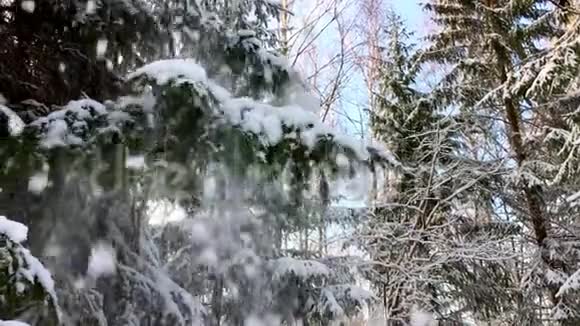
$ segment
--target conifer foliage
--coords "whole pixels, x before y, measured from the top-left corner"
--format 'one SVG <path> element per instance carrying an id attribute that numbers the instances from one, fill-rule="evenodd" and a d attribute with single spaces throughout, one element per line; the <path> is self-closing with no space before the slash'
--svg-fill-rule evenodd
<path id="1" fill-rule="evenodd" d="M 574 144 L 576 125 L 575 115 L 578 108 L 578 6 L 573 2 L 501 0 L 464 1 L 460 0 L 432 0 L 423 6 L 436 26 L 414 56 L 401 56 L 400 33 L 391 35 L 385 56 L 385 86 L 380 95 L 386 100 L 373 110 L 375 118 L 373 129 L 377 138 L 387 142 L 407 171 L 395 176 L 387 194 L 395 194 L 396 200 L 379 198 L 373 224 L 398 227 L 414 214 L 392 213 L 411 207 L 415 215 L 443 213 L 438 228 L 414 237 L 407 233 L 410 227 L 388 233 L 390 242 L 416 244 L 426 257 L 412 265 L 414 270 L 430 273 L 393 278 L 404 259 L 388 253 L 386 242 L 376 249 L 380 277 L 377 284 L 408 295 L 393 303 L 392 290 L 383 294 L 387 318 L 399 319 L 416 304 L 439 314 L 439 319 L 453 324 L 467 321 L 496 324 L 552 324 L 572 325 L 578 322 L 578 303 L 573 294 L 577 268 L 576 250 L 572 244 L 578 237 L 574 215 L 576 208 L 576 165 Z M 421 183 L 405 188 L 410 180 L 419 180 L 415 171 L 429 171 L 427 181 L 447 191 L 436 192 L 420 191 Z M 440 81 L 435 85 L 422 85 L 416 78 L 424 67 L 439 67 Z M 441 256 L 447 242 L 454 243 L 454 251 Z M 433 135 L 433 130 L 446 131 L 443 142 Z M 409 289 L 410 280 L 427 286 Z M 416 112 L 431 112 L 426 116 L 414 120 Z M 401 67 L 405 67 L 408 77 L 400 78 Z M 388 237 L 374 231 L 374 238 L 384 239 Z M 447 149 L 433 154 L 434 145 Z M 418 218 L 415 224 L 424 227 L 425 222 Z M 401 284 L 395 285 L 392 279 L 402 279 Z M 409 192 L 415 195 L 410 199 L 403 196 Z M 424 95 L 413 89 L 425 89 Z M 419 111 L 420 106 L 432 109 Z"/>
<path id="2" fill-rule="evenodd" d="M 373 43 L 378 80 L 373 90 L 368 122 L 377 145 L 368 146 L 320 122 L 318 101 L 281 53 L 273 25 L 287 5 L 268 0 L 72 0 L 0 0 L 0 305 L 0 322 L 52 325 L 124 326 L 129 325 L 332 325 L 379 311 L 387 325 L 481 325 L 575 325 L 580 323 L 579 205 L 580 7 L 573 1 L 533 0 L 428 0 L 423 7 L 435 26 L 425 38 L 417 38 L 394 13 L 388 15 L 383 46 Z M 340 208 L 344 182 L 366 183 L 369 174 L 374 187 L 366 207 L 350 211 Z M 344 250 L 329 250 L 324 232 L 349 234 Z"/>
<path id="3" fill-rule="evenodd" d="M 356 280 L 331 271 L 329 263 L 300 252 L 292 257 L 281 248 L 281 237 L 318 216 L 329 201 L 310 185 L 320 174 L 329 180 L 353 177 L 354 171 L 378 164 L 390 164 L 388 154 L 374 148 L 366 147 L 320 123 L 315 113 L 316 103 L 293 70 L 275 50 L 276 42 L 267 24 L 278 16 L 279 7 L 267 1 L 107 1 L 69 2 L 43 0 L 2 2 L 2 38 L 9 40 L 1 49 L 0 88 L 2 94 L 0 136 L 0 211 L 13 221 L 30 226 L 27 244 L 33 254 L 47 264 L 55 281 L 54 296 L 46 296 L 40 287 L 29 304 L 45 299 L 50 321 L 13 314 L 0 317 L 40 325 L 242 325 L 261 322 L 315 321 L 323 324 L 355 314 L 375 299 L 371 294 L 355 285 Z M 160 227 L 150 224 L 150 218 L 164 218 L 163 213 L 151 213 L 151 206 L 169 202 L 183 213 L 181 221 Z M 12 282 L 19 270 L 8 268 L 0 288 L 18 292 L 23 286 Z M 0 303 L 2 311 L 28 304 L 8 298 Z"/>

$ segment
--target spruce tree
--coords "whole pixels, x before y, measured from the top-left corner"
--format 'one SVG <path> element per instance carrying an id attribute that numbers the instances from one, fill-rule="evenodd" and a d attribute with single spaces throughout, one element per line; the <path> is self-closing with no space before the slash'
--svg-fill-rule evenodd
<path id="1" fill-rule="evenodd" d="M 279 313 L 282 318 L 315 319 L 325 323 L 351 313 L 373 298 L 330 272 L 323 262 L 296 259 L 285 265 L 285 253 L 272 249 L 273 238 L 267 231 L 281 226 L 291 228 L 312 217 L 319 195 L 311 184 L 313 174 L 323 174 L 333 179 L 349 175 L 356 169 L 386 162 L 385 154 L 373 148 L 367 148 L 321 124 L 311 108 L 302 107 L 292 99 L 308 96 L 297 75 L 274 50 L 275 41 L 266 24 L 277 15 L 277 6 L 268 1 L 130 2 L 63 3 L 39 0 L 23 17 L 37 21 L 28 30 L 15 22 L 14 34 L 24 29 L 48 47 L 70 42 L 70 50 L 107 78 L 99 84 L 81 74 L 63 57 L 68 78 L 53 76 L 72 86 L 65 93 L 51 96 L 53 81 L 44 75 L 45 64 L 52 68 L 52 61 L 40 60 L 31 64 L 8 66 L 14 70 L 27 66 L 27 73 L 10 74 L 5 81 L 21 80 L 31 84 L 30 89 L 1 87 L 6 101 L 2 106 L 0 181 L 4 179 L 0 212 L 31 226 L 29 240 L 32 252 L 47 262 L 57 282 L 57 292 L 63 323 L 103 325 L 140 325 L 245 324 L 245 319 Z M 147 206 L 158 201 L 172 201 L 184 210 L 187 219 L 176 226 L 175 237 L 160 238 L 149 224 Z M 108 254 L 116 266 L 114 274 L 101 275 L 92 269 L 102 243 L 113 248 Z M 312 283 L 310 265 L 324 271 L 320 282 Z M 16 40 L 5 51 L 13 57 L 22 44 Z M 50 27 L 56 31 L 51 37 L 36 31 Z M 6 11 L 31 7 L 19 2 Z M 128 162 L 139 159 L 142 163 L 137 168 Z M 176 258 L 189 264 L 172 266 Z M 24 50 L 37 51 L 35 42 Z"/>
<path id="2" fill-rule="evenodd" d="M 374 279 L 382 298 L 387 317 L 393 322 L 405 320 L 410 312 L 413 305 L 420 305 L 433 310 L 432 287 L 431 281 L 418 281 L 421 277 L 417 275 L 404 276 L 396 266 L 408 264 L 407 270 L 422 268 L 415 265 L 418 260 L 427 258 L 431 249 L 423 245 L 423 241 L 432 238 L 433 227 L 447 222 L 442 215 L 448 210 L 449 203 L 441 201 L 451 194 L 452 187 L 438 171 L 446 169 L 455 146 L 454 141 L 453 120 L 445 117 L 435 101 L 430 98 L 429 94 L 421 91 L 416 83 L 419 70 L 414 59 L 414 48 L 409 44 L 409 35 L 398 16 L 392 14 L 387 28 L 388 42 L 384 49 L 384 56 L 381 68 L 382 78 L 377 109 L 371 113 L 371 126 L 375 137 L 388 147 L 402 167 L 394 177 L 383 182 L 386 188 L 383 199 L 379 197 L 379 204 L 365 229 L 371 241 L 365 244 L 374 260 L 378 261 Z M 410 238 L 404 239 L 406 231 Z"/>
<path id="3" fill-rule="evenodd" d="M 566 40 L 564 22 L 569 13 L 569 7 L 556 5 L 548 1 L 432 1 L 424 6 L 431 14 L 439 29 L 429 37 L 431 45 L 423 51 L 422 60 L 449 66 L 449 70 L 435 91 L 443 104 L 458 108 L 463 121 L 480 130 L 481 138 L 488 144 L 478 147 L 485 155 L 481 158 L 505 160 L 505 176 L 490 183 L 497 191 L 492 200 L 508 208 L 506 213 L 498 214 L 497 208 L 491 213 L 501 219 L 517 220 L 522 227 L 521 231 L 528 232 L 535 241 L 523 245 L 523 250 L 514 254 L 523 255 L 531 250 L 537 250 L 539 260 L 531 265 L 524 261 L 515 263 L 525 267 L 523 271 L 513 270 L 515 281 L 525 284 L 522 294 L 518 294 L 517 308 L 513 313 L 512 322 L 537 323 L 550 316 L 545 315 L 540 306 L 547 302 L 553 308 L 552 317 L 574 324 L 572 316 L 563 317 L 562 311 L 568 310 L 568 304 L 558 294 L 558 282 L 551 276 L 565 273 L 570 268 L 562 256 L 553 254 L 559 246 L 555 240 L 560 232 L 552 225 L 559 219 L 550 208 L 560 199 L 553 198 L 557 191 L 546 177 L 545 171 L 552 168 L 541 153 L 547 144 L 536 137 L 539 118 L 543 109 L 535 100 L 537 89 L 529 83 L 538 76 L 531 67 L 530 62 L 537 62 L 558 53 L 559 47 L 545 44 L 556 40 Z M 558 64 L 535 67 L 539 69 L 561 69 L 563 78 L 556 81 L 569 84 L 577 69 L 574 65 Z M 571 57 L 577 57 L 577 50 L 565 44 L 563 48 Z M 545 126 L 542 121 L 539 125 L 540 131 Z M 557 114 L 550 117 L 558 120 Z"/>

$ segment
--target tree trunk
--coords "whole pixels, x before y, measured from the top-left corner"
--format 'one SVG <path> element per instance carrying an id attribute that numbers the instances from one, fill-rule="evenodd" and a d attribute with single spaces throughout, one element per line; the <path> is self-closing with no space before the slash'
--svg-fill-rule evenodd
<path id="1" fill-rule="evenodd" d="M 529 216 L 534 232 L 535 241 L 541 252 L 541 258 L 544 263 L 551 268 L 555 268 L 554 264 L 554 260 L 549 257 L 546 246 L 546 238 L 548 237 L 549 225 L 544 213 L 543 190 L 541 186 L 537 185 L 530 185 L 524 180 L 521 190 L 524 195 Z M 508 123 L 508 130 L 510 146 L 515 155 L 516 163 L 520 169 L 528 159 L 522 137 L 522 132 L 520 124 L 520 115 L 515 103 L 510 97 L 504 97 L 503 101 L 506 119 Z M 558 286 L 549 286 L 550 299 L 555 307 L 560 300 L 555 295 L 558 290 Z M 507 82 L 507 69 L 505 64 L 501 64 L 500 73 L 502 84 Z"/>
<path id="2" fill-rule="evenodd" d="M 212 303 L 211 305 L 213 309 L 213 317 L 212 315 L 213 320 L 212 325 L 219 326 L 221 322 L 222 313 L 222 308 L 223 286 L 223 280 L 221 276 L 217 276 L 214 286 L 212 297 Z"/>

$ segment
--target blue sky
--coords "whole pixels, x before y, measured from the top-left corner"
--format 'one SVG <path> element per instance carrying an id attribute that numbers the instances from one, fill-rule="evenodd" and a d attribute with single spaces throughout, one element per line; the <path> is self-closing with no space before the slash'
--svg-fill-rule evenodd
<path id="1" fill-rule="evenodd" d="M 391 0 L 390 4 L 392 5 L 394 9 L 405 21 L 407 25 L 410 30 L 416 30 L 420 28 L 423 22 L 423 14 L 419 0 Z"/>
<path id="2" fill-rule="evenodd" d="M 384 4 L 390 5 L 395 12 L 401 16 L 408 30 L 418 36 L 422 35 L 422 29 L 425 21 L 425 17 L 419 0 L 387 0 Z M 360 115 L 361 107 L 359 106 L 365 102 L 361 99 L 368 97 L 364 83 L 361 76 L 357 76 L 351 80 L 348 90 L 343 96 L 342 113 L 356 120 Z M 352 190 L 346 190 L 345 193 L 349 198 L 341 200 L 337 205 L 347 207 L 362 207 L 366 206 L 367 195 L 369 190 L 367 186 L 361 184 L 360 187 L 365 190 L 352 193 Z M 345 132 L 361 137 L 367 141 L 368 133 L 366 123 L 364 127 L 359 124 L 349 121 L 344 117 L 340 119 Z M 337 238 L 344 230 L 331 228 L 328 233 Z M 358 180 L 366 180 L 364 177 Z"/>
<path id="3" fill-rule="evenodd" d="M 344 131 L 350 134 L 367 138 L 368 134 L 366 123 L 367 118 L 364 114 L 360 115 L 366 107 L 366 100 L 368 97 L 368 92 L 361 75 L 356 71 L 350 71 L 351 79 L 348 83 L 346 90 L 342 95 L 341 103 L 335 108 L 338 112 L 338 117 L 336 117 Z M 420 31 L 424 28 L 425 16 L 422 10 L 420 2 L 426 0 L 384 0 L 383 5 L 394 10 L 397 14 L 401 16 L 409 32 L 416 32 L 414 37 L 420 37 L 423 33 Z M 331 51 L 337 41 L 336 30 L 331 28 L 324 33 L 325 35 L 317 41 L 323 50 L 318 55 L 332 57 L 335 53 Z M 295 9 L 298 17 L 309 15 L 311 8 L 307 5 L 300 5 Z M 348 2 L 355 7 L 357 2 Z M 300 4 L 309 4 L 307 0 Z M 312 1 L 311 4 L 318 3 L 317 1 Z M 321 63 L 326 59 L 321 57 Z"/>
<path id="4" fill-rule="evenodd" d="M 362 126 L 360 123 L 361 105 L 365 101 L 360 99 L 367 98 L 367 91 L 361 77 L 357 76 L 350 81 L 349 91 L 343 94 L 343 101 L 342 108 L 338 110 L 350 118 L 356 120 L 360 120 L 356 124 L 344 117 L 340 118 L 343 127 L 347 133 L 368 138 L 366 122 Z M 425 20 L 425 16 L 419 0 L 391 0 L 385 2 L 385 5 L 390 6 L 397 14 L 401 16 L 409 32 L 415 32 L 415 36 L 420 37 Z M 363 117 L 364 121 L 368 117 Z"/>

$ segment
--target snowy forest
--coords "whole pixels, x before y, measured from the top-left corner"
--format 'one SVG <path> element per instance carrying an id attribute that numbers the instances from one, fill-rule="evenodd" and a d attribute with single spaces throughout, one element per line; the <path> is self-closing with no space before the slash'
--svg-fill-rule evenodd
<path id="1" fill-rule="evenodd" d="M 0 326 L 339 326 L 580 325 L 580 0 L 319 0 L 0 0 Z M 401 16 L 400 6 L 417 6 L 419 24 Z"/>

